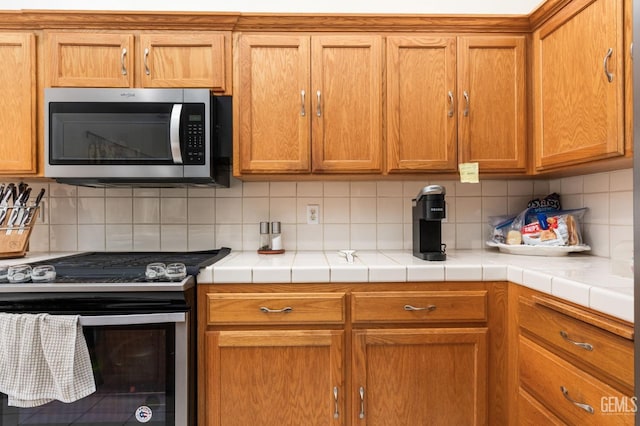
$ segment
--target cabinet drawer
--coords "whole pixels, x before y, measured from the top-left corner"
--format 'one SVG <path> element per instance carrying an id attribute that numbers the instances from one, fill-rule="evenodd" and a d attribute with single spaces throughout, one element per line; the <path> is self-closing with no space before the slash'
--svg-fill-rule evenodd
<path id="1" fill-rule="evenodd" d="M 437 291 L 371 292 L 353 292 L 352 297 L 352 319 L 354 323 L 361 322 L 385 322 L 396 323 L 419 322 L 483 322 L 487 320 L 487 292 L 483 290 L 477 291 Z"/>
<path id="2" fill-rule="evenodd" d="M 519 388 L 518 403 L 518 425 L 523 426 L 538 426 L 542 425 L 549 426 L 562 426 L 565 424 L 550 412 L 539 402 L 536 399 L 521 388 Z"/>
<path id="3" fill-rule="evenodd" d="M 312 293 L 281 293 L 275 294 L 253 293 L 208 293 L 207 298 L 207 324 L 261 324 L 318 323 L 343 323 L 345 319 L 344 306 L 345 293 L 328 293 L 324 294 Z"/>
<path id="4" fill-rule="evenodd" d="M 524 329 L 557 348 L 563 351 L 568 352 L 577 357 L 589 366 L 599 370 L 605 374 L 609 375 L 632 388 L 634 384 L 633 349 L 633 343 L 629 340 L 577 319 L 568 316 L 536 303 L 532 300 L 520 297 L 519 304 L 520 326 Z"/>
<path id="5" fill-rule="evenodd" d="M 610 425 L 633 425 L 635 404 L 630 395 L 626 396 L 610 386 L 597 379 L 524 337 L 520 337 L 519 346 L 519 368 L 521 385 L 539 400 L 543 405 L 570 424 L 593 425 L 603 426 Z"/>

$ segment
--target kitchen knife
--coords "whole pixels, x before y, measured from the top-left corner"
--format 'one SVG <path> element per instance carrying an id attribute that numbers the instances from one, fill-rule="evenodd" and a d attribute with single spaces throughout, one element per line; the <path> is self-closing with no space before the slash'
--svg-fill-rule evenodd
<path id="1" fill-rule="evenodd" d="M 25 213 L 20 220 L 19 223 L 20 228 L 18 232 L 21 235 L 24 231 L 24 227 L 30 225 L 32 218 L 38 207 L 45 193 L 45 189 L 43 187 L 36 197 L 35 201 L 34 201 L 33 205 L 27 208 Z"/>
<path id="2" fill-rule="evenodd" d="M 19 220 L 21 213 L 24 209 L 24 200 L 28 199 L 31 188 L 26 188 L 21 182 L 20 187 L 24 190 L 19 193 L 17 198 L 14 203 L 9 219 L 7 223 L 7 228 L 6 235 L 10 235 L 13 227 Z"/>
<path id="3" fill-rule="evenodd" d="M 7 214 L 8 210 L 8 201 L 11 196 L 12 196 L 13 192 L 13 188 L 14 184 L 10 183 L 7 187 L 0 202 L 0 227 L 3 224 Z"/>

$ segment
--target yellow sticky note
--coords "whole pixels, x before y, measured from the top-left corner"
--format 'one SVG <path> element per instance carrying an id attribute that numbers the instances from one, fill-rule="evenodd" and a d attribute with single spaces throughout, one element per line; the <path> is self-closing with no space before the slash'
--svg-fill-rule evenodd
<path id="1" fill-rule="evenodd" d="M 460 179 L 461 183 L 479 183 L 479 167 L 477 162 L 472 163 L 460 163 L 459 166 Z"/>

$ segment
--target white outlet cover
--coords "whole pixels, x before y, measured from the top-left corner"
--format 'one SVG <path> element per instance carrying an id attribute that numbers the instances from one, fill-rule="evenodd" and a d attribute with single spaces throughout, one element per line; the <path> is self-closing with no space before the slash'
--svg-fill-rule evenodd
<path id="1" fill-rule="evenodd" d="M 319 205 L 311 204 L 307 206 L 307 224 L 319 224 L 319 220 L 320 210 Z"/>

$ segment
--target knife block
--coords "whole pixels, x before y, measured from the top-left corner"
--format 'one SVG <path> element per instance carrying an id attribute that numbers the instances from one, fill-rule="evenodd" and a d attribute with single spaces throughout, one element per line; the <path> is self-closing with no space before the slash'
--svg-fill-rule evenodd
<path id="1" fill-rule="evenodd" d="M 27 251 L 29 239 L 33 230 L 35 223 L 34 218 L 37 218 L 39 213 L 39 207 L 35 208 L 29 222 L 22 226 L 16 225 L 9 227 L 8 222 L 14 207 L 7 207 L 7 214 L 2 224 L 0 224 L 0 259 L 15 258 L 25 257 Z"/>

